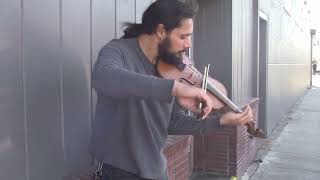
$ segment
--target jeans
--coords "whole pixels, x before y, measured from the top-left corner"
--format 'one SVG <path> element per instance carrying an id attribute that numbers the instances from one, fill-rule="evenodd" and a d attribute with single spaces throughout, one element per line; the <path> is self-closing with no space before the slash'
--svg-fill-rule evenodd
<path id="1" fill-rule="evenodd" d="M 128 172 L 127 172 L 123 170 L 107 164 L 103 164 L 102 171 L 101 169 L 102 174 L 101 178 L 98 180 L 149 180 L 147 179 L 142 178 L 135 174 Z M 159 180 L 168 180 L 168 175 L 166 174 Z"/>

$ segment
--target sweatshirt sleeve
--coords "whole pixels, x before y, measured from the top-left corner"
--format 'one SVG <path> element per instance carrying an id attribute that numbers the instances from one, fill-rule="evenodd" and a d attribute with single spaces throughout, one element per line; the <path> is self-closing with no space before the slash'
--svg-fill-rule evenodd
<path id="1" fill-rule="evenodd" d="M 220 113 L 214 113 L 207 117 L 206 119 L 202 120 L 198 120 L 195 116 L 187 115 L 176 101 L 174 103 L 170 121 L 168 129 L 168 134 L 173 135 L 184 135 L 205 134 L 213 131 L 215 130 L 222 127 L 224 127 L 220 125 Z"/>
<path id="2" fill-rule="evenodd" d="M 159 78 L 154 76 L 141 74 L 131 71 L 127 70 L 124 66 L 125 62 L 124 57 L 120 48 L 109 43 L 109 44 L 102 48 L 99 53 L 98 58 L 93 70 L 92 79 L 92 85 L 95 90 L 99 93 L 101 93 L 106 96 L 111 96 L 115 98 L 127 98 L 132 96 L 144 99 L 156 99 L 162 101 L 166 101 L 170 102 L 172 99 L 172 91 L 174 80 L 170 80 Z"/>

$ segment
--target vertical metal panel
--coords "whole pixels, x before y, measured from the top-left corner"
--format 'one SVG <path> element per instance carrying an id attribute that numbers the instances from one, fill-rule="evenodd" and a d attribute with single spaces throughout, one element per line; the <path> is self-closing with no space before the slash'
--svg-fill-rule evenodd
<path id="1" fill-rule="evenodd" d="M 241 13 L 239 17 L 239 19 L 241 23 L 241 43 L 240 41 L 241 51 L 240 62 L 238 67 L 240 70 L 240 72 L 239 77 L 240 77 L 239 81 L 240 85 L 238 91 L 240 91 L 239 94 L 240 95 L 238 98 L 240 103 L 241 102 L 243 101 L 244 92 L 244 88 L 245 70 L 244 66 L 245 62 L 245 58 L 246 54 L 245 55 L 246 49 L 246 42 L 245 38 L 246 26 L 246 19 L 245 14 L 247 10 L 245 6 L 245 1 L 247 0 L 240 0 L 241 6 L 240 4 L 241 9 L 240 11 Z"/>
<path id="2" fill-rule="evenodd" d="M 220 81 L 225 85 L 228 90 L 229 97 L 231 90 L 231 83 L 232 79 L 231 74 L 231 65 L 232 61 L 231 50 L 231 46 L 232 37 L 230 36 L 231 32 L 231 6 L 230 1 L 221 0 L 213 1 L 208 0 L 199 1 L 199 11 L 197 16 L 195 20 L 194 33 L 194 61 L 197 68 L 201 71 L 203 71 L 205 65 L 209 63 L 211 64 L 210 69 L 210 75 L 214 77 Z"/>
<path id="3" fill-rule="evenodd" d="M 116 37 L 119 38 L 123 35 L 123 23 L 128 22 L 134 23 L 136 19 L 135 14 L 136 16 L 135 9 L 135 0 L 116 0 Z"/>
<path id="4" fill-rule="evenodd" d="M 245 15 L 246 21 L 246 32 L 245 30 L 246 35 L 245 36 L 246 46 L 245 68 L 245 73 L 244 92 L 245 92 L 243 96 L 244 96 L 245 99 L 250 99 L 248 98 L 252 97 L 252 87 L 251 89 L 252 83 L 252 76 L 251 78 L 252 72 L 252 55 L 251 51 L 253 50 L 252 43 L 253 32 L 252 31 L 252 0 L 247 0 L 245 1 L 246 9 Z"/>
<path id="5" fill-rule="evenodd" d="M 252 77 L 253 73 L 252 71 L 254 65 L 253 61 L 257 59 L 253 55 L 253 45 L 254 41 L 253 38 L 255 37 L 253 33 L 254 24 L 253 23 L 253 2 L 250 0 L 233 0 L 232 3 L 232 84 L 233 84 L 232 88 L 233 100 L 237 103 L 242 103 L 247 101 L 252 98 L 253 94 L 252 90 L 253 82 L 254 78 Z"/>
<path id="6" fill-rule="evenodd" d="M 238 89 L 234 90 L 240 92 L 236 93 L 240 96 L 236 99 L 240 102 L 246 101 L 252 97 L 252 76 L 251 78 L 252 72 L 252 42 L 253 44 L 252 37 L 253 37 L 252 30 L 252 0 L 241 0 L 239 6 L 235 5 L 233 6 L 235 11 L 240 13 L 235 17 L 234 22 L 238 21 L 238 22 L 242 23 L 239 26 L 240 33 L 237 35 L 240 35 L 238 44 L 241 48 L 241 53 L 238 60 L 238 79 L 237 77 L 238 83 Z"/>
<path id="7" fill-rule="evenodd" d="M 237 80 L 238 82 L 236 91 L 238 91 L 237 94 L 237 102 L 240 103 L 241 103 L 242 99 L 242 93 L 243 91 L 242 86 L 242 82 L 243 76 L 242 78 L 243 72 L 242 66 L 243 62 L 244 49 L 243 45 L 244 41 L 243 37 L 244 39 L 243 33 L 244 35 L 244 17 L 243 15 L 245 10 L 243 8 L 243 0 L 241 0 L 239 1 L 240 5 L 236 8 L 239 8 L 239 14 L 236 20 L 235 18 L 234 21 L 239 21 L 239 40 L 238 45 L 240 48 L 239 56 L 237 62 Z"/>
<path id="8" fill-rule="evenodd" d="M 0 3 L 0 76 L 0 179 L 5 180 L 14 179 L 25 180 L 26 178 L 25 143 L 23 107 L 23 90 L 21 52 L 21 0 L 2 0 Z"/>
<path id="9" fill-rule="evenodd" d="M 252 52 L 251 50 L 252 56 L 252 79 L 252 96 L 254 97 L 258 97 L 258 93 L 259 89 L 258 84 L 259 73 L 258 68 L 258 50 L 259 50 L 258 46 L 258 42 L 259 24 L 259 0 L 253 0 L 252 3 L 252 14 L 251 19 L 252 17 L 252 31 L 253 29 L 252 36 L 252 44 L 253 42 L 252 48 Z"/>
<path id="10" fill-rule="evenodd" d="M 91 88 L 90 80 L 91 68 L 90 35 L 90 1 L 82 0 L 68 0 L 61 3 L 62 11 L 61 22 L 63 55 L 60 70 L 62 97 L 61 99 L 63 116 L 62 117 L 63 122 L 62 127 L 65 168 L 64 167 L 65 174 L 67 173 L 76 172 L 89 166 L 90 159 L 89 150 L 89 143 L 91 131 L 91 98 L 90 94 Z"/>
<path id="11" fill-rule="evenodd" d="M 143 13 L 148 6 L 152 3 L 152 0 L 136 0 L 136 13 L 135 11 L 136 15 L 136 23 L 141 23 L 142 19 L 142 17 Z"/>
<path id="12" fill-rule="evenodd" d="M 241 71 L 240 64 L 241 66 L 242 46 L 241 47 L 242 40 L 242 8 L 240 8 L 243 4 L 239 1 L 232 1 L 232 98 L 236 103 L 240 103 L 241 91 Z"/>
<path id="13" fill-rule="evenodd" d="M 253 81 L 252 74 L 253 58 L 252 54 L 253 48 L 253 26 L 252 21 L 253 17 L 252 13 L 253 9 L 253 4 L 251 0 L 242 0 L 242 14 L 240 15 L 242 24 L 241 43 L 242 52 L 241 55 L 241 87 L 239 90 L 241 91 L 241 95 L 240 100 L 241 102 L 251 98 L 252 96 L 252 79 Z"/>
<path id="14" fill-rule="evenodd" d="M 23 6 L 23 46 L 25 97 L 27 129 L 27 145 L 28 172 L 30 180 L 56 180 L 61 178 L 62 166 L 63 159 L 61 131 L 62 126 L 61 121 L 60 80 L 60 53 L 59 42 L 60 38 L 59 9 L 59 0 L 25 0 Z"/>
<path id="15" fill-rule="evenodd" d="M 112 39 L 114 39 L 116 34 L 115 29 L 116 31 L 115 9 L 115 0 L 94 0 L 96 1 L 92 1 L 92 8 L 91 13 L 92 11 L 91 22 L 91 34 L 92 32 L 91 39 L 91 53 L 92 51 L 91 58 L 91 66 L 92 66 L 96 63 L 98 53 L 102 46 Z M 96 93 L 93 89 L 91 95 L 92 112 L 95 112 L 96 98 L 97 100 Z M 93 118 L 94 114 L 92 114 Z"/>
<path id="16" fill-rule="evenodd" d="M 267 118 L 266 113 L 266 108 L 267 100 L 267 87 L 268 89 L 267 82 L 268 84 L 267 79 L 268 65 L 267 67 L 268 61 L 268 32 L 268 21 L 264 20 L 259 17 L 259 36 L 258 34 L 259 40 L 259 61 L 258 65 L 259 71 L 258 69 L 259 75 L 259 82 L 258 84 L 259 88 L 258 94 L 260 99 L 259 108 L 259 127 L 263 129 L 265 133 L 265 137 L 266 136 L 268 135 L 266 123 Z M 278 109 L 280 108 L 276 107 L 274 107 Z"/>
<path id="17" fill-rule="evenodd" d="M 116 27 L 115 18 L 115 0 L 96 0 L 92 1 L 92 19 L 91 17 L 92 25 L 92 64 L 94 64 L 96 60 L 98 52 L 101 48 L 104 45 L 109 41 L 114 38 L 115 38 L 115 31 Z"/>

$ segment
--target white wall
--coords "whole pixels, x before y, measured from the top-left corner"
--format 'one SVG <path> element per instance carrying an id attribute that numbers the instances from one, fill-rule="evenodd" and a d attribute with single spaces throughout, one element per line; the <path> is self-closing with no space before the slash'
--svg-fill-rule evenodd
<path id="1" fill-rule="evenodd" d="M 305 13 L 303 0 L 259 0 L 259 10 L 266 14 L 268 18 L 268 56 L 267 79 L 267 134 L 271 133 L 276 124 L 304 92 L 309 85 L 310 79 L 310 51 L 309 24 L 303 21 L 307 16 Z"/>

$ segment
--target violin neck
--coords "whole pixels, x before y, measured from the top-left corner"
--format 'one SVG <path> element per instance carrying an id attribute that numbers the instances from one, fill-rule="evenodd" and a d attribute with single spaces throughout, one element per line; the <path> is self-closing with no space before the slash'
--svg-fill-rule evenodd
<path id="1" fill-rule="evenodd" d="M 209 90 L 212 94 L 216 96 L 223 102 L 228 106 L 235 112 L 240 113 L 244 112 L 243 111 L 229 99 L 218 89 L 212 84 L 208 81 L 207 84 L 208 82 L 207 86 L 207 90 Z"/>

